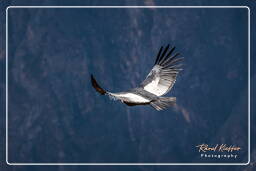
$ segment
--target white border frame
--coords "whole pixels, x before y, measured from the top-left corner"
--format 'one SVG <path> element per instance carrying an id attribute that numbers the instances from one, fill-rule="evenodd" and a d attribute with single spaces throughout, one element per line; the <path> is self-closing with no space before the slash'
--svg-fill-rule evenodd
<path id="1" fill-rule="evenodd" d="M 8 6 L 6 9 L 6 163 L 9 165 L 248 165 L 250 162 L 250 8 L 247 6 Z M 11 8 L 246 8 L 248 11 L 248 162 L 244 163 L 12 163 L 8 162 L 8 10 Z"/>

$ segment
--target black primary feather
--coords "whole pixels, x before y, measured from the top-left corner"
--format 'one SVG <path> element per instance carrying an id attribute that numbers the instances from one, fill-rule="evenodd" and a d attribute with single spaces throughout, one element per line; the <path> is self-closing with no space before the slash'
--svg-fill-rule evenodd
<path id="1" fill-rule="evenodd" d="M 158 53 L 157 57 L 155 61 L 155 64 L 157 64 L 160 56 L 161 56 L 161 52 L 163 48 L 163 47 L 162 45 Z"/>
<path id="2" fill-rule="evenodd" d="M 106 91 L 102 88 L 101 88 L 91 73 L 91 81 L 92 85 L 95 89 L 95 90 L 101 94 L 101 95 L 105 95 L 106 93 Z"/>
<path id="3" fill-rule="evenodd" d="M 170 51 L 159 63 L 160 65 L 164 65 L 165 62 L 170 59 L 171 58 L 169 58 L 175 49 L 175 47 L 173 47 Z"/>
<path id="4" fill-rule="evenodd" d="M 161 62 L 165 55 L 168 50 L 169 46 L 169 44 L 168 44 L 160 58 L 159 57 L 158 64 Z"/>
<path id="5" fill-rule="evenodd" d="M 181 55 L 178 53 L 177 53 L 174 55 L 172 55 L 175 49 L 175 47 L 173 47 L 168 53 L 169 46 L 170 48 L 169 43 L 165 48 L 162 54 L 161 54 L 163 47 L 163 45 L 160 49 L 157 56 L 155 63 L 155 65 L 159 65 L 160 66 L 164 68 L 162 69 L 172 69 L 173 71 L 177 69 L 180 70 L 181 65 L 176 65 L 178 64 L 185 58 L 181 57 L 177 58 L 177 56 Z"/>

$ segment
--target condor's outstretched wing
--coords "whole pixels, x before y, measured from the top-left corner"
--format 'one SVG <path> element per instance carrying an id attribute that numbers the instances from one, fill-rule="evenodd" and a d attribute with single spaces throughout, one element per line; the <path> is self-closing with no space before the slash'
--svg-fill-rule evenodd
<path id="1" fill-rule="evenodd" d="M 170 90 L 173 86 L 176 80 L 177 75 L 180 70 L 182 70 L 181 68 L 182 64 L 180 63 L 183 59 L 182 57 L 178 58 L 176 57 L 180 54 L 178 52 L 174 55 L 172 55 L 175 48 L 174 46 L 170 51 L 168 51 L 169 47 L 169 44 L 164 50 L 162 53 L 163 47 L 161 47 L 159 51 L 153 68 L 150 72 L 146 78 L 141 84 L 140 86 L 145 90 L 149 92 L 158 96 L 161 96 L 169 92 Z"/>

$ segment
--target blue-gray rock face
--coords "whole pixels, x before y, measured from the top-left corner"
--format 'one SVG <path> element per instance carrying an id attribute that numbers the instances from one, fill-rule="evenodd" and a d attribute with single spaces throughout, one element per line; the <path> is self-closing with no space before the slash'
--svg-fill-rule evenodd
<path id="1" fill-rule="evenodd" d="M 248 128 L 248 32 L 247 18 L 248 13 L 246 8 L 226 9 L 191 9 L 187 8 L 155 9 L 104 9 L 83 8 L 75 9 L 18 9 L 10 8 L 8 12 L 8 39 L 8 97 L 9 101 L 8 128 L 9 162 L 25 163 L 41 162 L 110 163 L 137 163 L 224 162 L 247 162 Z M 178 106 L 159 112 L 148 106 L 129 107 L 100 95 L 93 89 L 90 83 L 90 74 L 93 73 L 102 87 L 113 92 L 123 91 L 135 87 L 141 83 L 153 66 L 155 58 L 160 47 L 169 43 L 176 47 L 176 51 L 185 57 L 183 70 L 178 76 L 175 84 L 168 96 L 176 96 Z M 211 145 L 224 144 L 240 146 L 242 150 L 236 153 L 240 156 L 235 159 L 213 159 L 201 158 L 196 146 L 203 143 Z"/>

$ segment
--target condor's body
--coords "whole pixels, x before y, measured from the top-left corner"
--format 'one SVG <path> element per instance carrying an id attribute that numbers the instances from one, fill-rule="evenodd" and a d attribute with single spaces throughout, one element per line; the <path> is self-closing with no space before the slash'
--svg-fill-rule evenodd
<path id="1" fill-rule="evenodd" d="M 117 99 L 122 101 L 124 103 L 131 106 L 138 105 L 148 104 L 153 101 L 157 99 L 158 97 L 155 95 L 151 93 L 146 91 L 142 88 L 136 88 L 126 92 L 112 93 L 110 93 L 108 92 L 109 95 Z"/>

